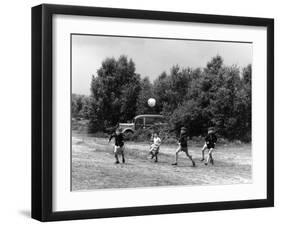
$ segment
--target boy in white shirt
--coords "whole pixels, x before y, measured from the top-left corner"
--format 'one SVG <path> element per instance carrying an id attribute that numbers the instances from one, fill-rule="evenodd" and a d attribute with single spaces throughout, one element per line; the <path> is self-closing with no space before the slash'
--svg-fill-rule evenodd
<path id="1" fill-rule="evenodd" d="M 155 162 L 158 162 L 158 155 L 161 143 L 161 140 L 158 134 L 158 133 L 155 132 L 153 135 L 153 143 L 151 144 L 149 153 L 151 154 L 151 159 L 155 158 Z"/>

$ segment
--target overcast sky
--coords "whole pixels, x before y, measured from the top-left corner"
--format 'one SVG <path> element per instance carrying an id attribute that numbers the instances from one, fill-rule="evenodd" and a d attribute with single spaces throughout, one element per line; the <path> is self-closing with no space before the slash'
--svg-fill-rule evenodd
<path id="1" fill-rule="evenodd" d="M 246 43 L 215 42 L 207 41 L 174 40 L 160 39 L 113 37 L 101 36 L 79 35 L 72 35 L 72 92 L 80 94 L 90 94 L 90 89 L 91 75 L 96 75 L 97 69 L 101 67 L 101 62 L 107 57 L 115 57 L 116 59 L 121 55 L 125 55 L 136 63 L 136 71 L 143 77 L 148 76 L 152 82 L 164 71 L 168 72 L 172 66 L 177 64 L 181 67 L 205 67 L 207 62 L 214 56 L 218 54 L 223 57 L 225 65 L 231 65 L 235 64 L 241 68 L 252 62 L 252 44 Z"/>

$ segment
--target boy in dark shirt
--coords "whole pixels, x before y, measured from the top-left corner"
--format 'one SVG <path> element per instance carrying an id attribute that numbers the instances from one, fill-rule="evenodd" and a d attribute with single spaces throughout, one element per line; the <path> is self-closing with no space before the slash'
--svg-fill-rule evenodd
<path id="1" fill-rule="evenodd" d="M 195 166 L 195 164 L 194 160 L 193 160 L 191 155 L 188 153 L 187 138 L 187 131 L 185 127 L 182 127 L 181 130 L 180 134 L 179 143 L 178 141 L 179 146 L 176 151 L 176 154 L 175 163 L 171 164 L 173 165 L 177 165 L 178 159 L 178 155 L 180 152 L 184 152 L 186 155 L 191 161 L 193 166 Z"/>
<path id="2" fill-rule="evenodd" d="M 209 161 L 212 165 L 214 164 L 214 160 L 212 154 L 214 150 L 216 142 L 217 142 L 217 137 L 216 137 L 214 132 L 214 128 L 210 128 L 209 127 L 207 136 L 205 138 L 205 143 L 202 149 L 202 157 L 201 161 L 204 161 L 204 153 L 207 148 L 209 150 L 207 160 L 205 163 L 205 165 L 208 165 Z"/>
<path id="3" fill-rule="evenodd" d="M 112 138 L 115 138 L 114 154 L 115 156 L 116 162 L 114 163 L 119 164 L 118 154 L 119 155 L 123 156 L 122 157 L 122 163 L 125 163 L 124 150 L 125 150 L 124 143 L 124 139 L 121 128 L 117 128 L 115 133 L 114 133 L 110 136 L 109 141 L 110 142 Z"/>

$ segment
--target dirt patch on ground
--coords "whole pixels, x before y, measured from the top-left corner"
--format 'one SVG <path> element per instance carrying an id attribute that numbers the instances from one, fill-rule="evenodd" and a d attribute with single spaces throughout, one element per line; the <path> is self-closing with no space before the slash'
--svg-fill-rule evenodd
<path id="1" fill-rule="evenodd" d="M 149 143 L 140 143 L 126 142 L 126 163 L 116 165 L 113 153 L 113 141 L 109 144 L 107 139 L 101 138 L 89 137 L 75 134 L 72 139 L 72 190 L 85 190 L 111 188 L 126 188 L 179 185 L 213 185 L 251 183 L 252 173 L 252 169 L 251 144 L 231 145 L 218 145 L 214 154 L 215 162 L 215 166 L 206 166 L 200 161 L 201 155 L 200 145 L 194 145 L 189 147 L 189 151 L 196 163 L 196 167 L 192 167 L 191 163 L 183 153 L 179 156 L 179 162 L 178 166 L 172 166 L 175 156 L 176 145 L 162 145 L 160 151 L 158 164 L 151 161 L 148 155 Z"/>

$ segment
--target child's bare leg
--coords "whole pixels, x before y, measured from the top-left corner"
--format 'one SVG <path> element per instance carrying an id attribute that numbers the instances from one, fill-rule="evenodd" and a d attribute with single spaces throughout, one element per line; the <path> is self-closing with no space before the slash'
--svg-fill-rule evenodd
<path id="1" fill-rule="evenodd" d="M 192 157 L 188 152 L 187 150 L 186 154 L 188 158 L 192 161 L 192 165 L 195 166 L 195 163 L 193 159 L 192 158 Z"/>
<path id="2" fill-rule="evenodd" d="M 158 156 L 160 147 L 159 147 L 155 150 L 154 154 L 155 158 L 155 162 L 158 162 Z"/>
<path id="3" fill-rule="evenodd" d="M 175 163 L 171 164 L 173 165 L 177 165 L 178 159 L 178 155 L 181 150 L 181 147 L 179 146 L 176 151 L 175 159 Z"/>
<path id="4" fill-rule="evenodd" d="M 117 146 L 114 146 L 114 154 L 116 161 L 115 163 L 118 164 L 119 162 L 118 155 L 118 151 Z"/>
<path id="5" fill-rule="evenodd" d="M 126 163 L 125 162 L 124 150 L 121 155 L 122 155 L 122 163 Z"/>
<path id="6" fill-rule="evenodd" d="M 213 153 L 213 148 L 212 151 L 209 155 L 210 155 L 210 162 L 213 166 L 214 165 L 214 161 L 212 153 Z"/>
<path id="7" fill-rule="evenodd" d="M 206 166 L 210 161 L 213 162 L 212 154 L 213 150 L 213 149 L 214 148 L 210 148 L 208 154 L 207 160 L 205 164 Z"/>
<path id="8" fill-rule="evenodd" d="M 211 154 L 210 158 L 210 162 L 213 166 L 214 164 L 214 160 L 212 156 L 212 154 Z"/>
<path id="9" fill-rule="evenodd" d="M 204 161 L 205 157 L 204 159 L 204 153 L 207 148 L 207 145 L 205 143 L 202 149 L 202 157 L 201 161 Z"/>
<path id="10" fill-rule="evenodd" d="M 149 155 L 151 155 L 151 159 L 155 158 L 154 157 L 153 150 L 152 146 L 149 151 Z"/>
<path id="11" fill-rule="evenodd" d="M 180 150 L 176 151 L 175 160 L 176 165 L 178 161 L 178 157 L 179 151 Z"/>
<path id="12" fill-rule="evenodd" d="M 155 162 L 158 162 L 158 153 L 155 153 L 154 157 L 155 155 Z"/>
<path id="13" fill-rule="evenodd" d="M 114 163 L 118 164 L 119 163 L 118 154 L 116 153 L 115 152 L 115 156 L 116 162 Z"/>
<path id="14" fill-rule="evenodd" d="M 123 146 L 119 148 L 122 150 L 120 150 L 122 159 L 122 163 L 125 163 L 125 157 L 124 153 L 125 147 Z"/>
<path id="15" fill-rule="evenodd" d="M 152 150 L 151 153 L 151 159 L 155 158 L 157 154 L 156 154 L 155 150 Z"/>

